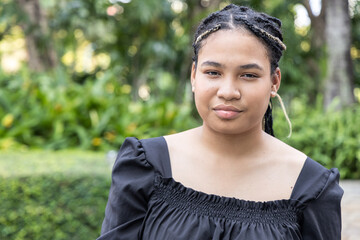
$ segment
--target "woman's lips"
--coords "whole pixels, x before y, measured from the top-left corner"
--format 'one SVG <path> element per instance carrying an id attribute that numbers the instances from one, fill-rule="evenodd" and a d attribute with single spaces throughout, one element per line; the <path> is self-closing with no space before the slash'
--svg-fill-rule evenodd
<path id="1" fill-rule="evenodd" d="M 235 107 L 230 105 L 225 105 L 222 104 L 215 106 L 213 109 L 215 113 L 218 117 L 222 119 L 226 119 L 228 120 L 236 118 L 242 111 L 239 109 Z"/>

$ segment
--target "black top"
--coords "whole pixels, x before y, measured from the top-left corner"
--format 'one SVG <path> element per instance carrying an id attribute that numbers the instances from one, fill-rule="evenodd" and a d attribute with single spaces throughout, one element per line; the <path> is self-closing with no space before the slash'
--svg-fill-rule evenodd
<path id="1" fill-rule="evenodd" d="M 137 239 L 160 240 L 195 240 L 210 239 L 214 240 L 261 239 L 294 239 L 329 240 L 341 238 L 341 219 L 340 202 L 344 191 L 338 186 L 339 174 L 337 169 L 328 170 L 313 160 L 307 158 L 295 185 L 290 199 L 262 202 L 249 201 L 203 193 L 184 186 L 172 178 L 169 154 L 166 142 L 163 137 L 141 140 L 134 138 L 127 138 L 121 148 L 113 168 L 112 181 L 101 234 L 98 240 L 128 240 Z"/>

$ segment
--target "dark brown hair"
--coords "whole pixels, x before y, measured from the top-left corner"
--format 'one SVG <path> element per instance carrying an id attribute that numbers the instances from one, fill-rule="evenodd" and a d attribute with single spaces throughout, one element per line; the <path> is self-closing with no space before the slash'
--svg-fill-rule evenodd
<path id="1" fill-rule="evenodd" d="M 282 42 L 283 40 L 281 29 L 281 21 L 276 18 L 260 12 L 257 12 L 248 7 L 233 5 L 235 4 L 230 4 L 221 10 L 210 14 L 200 23 L 194 36 L 193 46 L 194 54 L 193 59 L 196 68 L 198 58 L 198 54 L 202 46 L 203 40 L 205 39 L 214 32 L 224 29 L 234 29 L 236 28 L 245 29 L 254 35 L 262 41 L 267 51 L 270 62 L 271 74 L 273 74 L 278 66 L 278 63 L 282 55 L 282 53 L 286 48 L 285 44 Z M 274 136 L 272 125 L 272 110 L 270 104 L 264 116 L 264 131 Z"/>

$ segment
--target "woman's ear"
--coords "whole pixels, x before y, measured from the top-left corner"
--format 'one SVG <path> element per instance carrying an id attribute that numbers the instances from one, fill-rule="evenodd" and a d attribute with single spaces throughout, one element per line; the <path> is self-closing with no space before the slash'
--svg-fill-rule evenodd
<path id="1" fill-rule="evenodd" d="M 191 80 L 192 92 L 196 91 L 195 90 L 195 85 L 196 69 L 195 62 L 193 62 L 191 70 Z"/>
<path id="2" fill-rule="evenodd" d="M 274 95 L 276 94 L 279 89 L 281 81 L 281 72 L 279 68 L 276 68 L 273 74 L 272 75 L 272 83 L 271 90 L 272 94 L 271 94 L 272 96 L 274 91 Z"/>

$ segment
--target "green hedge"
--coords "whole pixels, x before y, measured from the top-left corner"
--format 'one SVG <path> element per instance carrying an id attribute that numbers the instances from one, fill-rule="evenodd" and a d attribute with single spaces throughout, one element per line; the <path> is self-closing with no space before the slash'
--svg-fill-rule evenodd
<path id="1" fill-rule="evenodd" d="M 69 239 L 84 240 L 95 239 L 99 236 L 110 185 L 110 177 L 94 176 L 88 175 L 80 176 L 60 174 L 54 175 L 45 175 L 26 177 L 0 178 L 0 239 L 15 240 L 56 240 Z"/>

